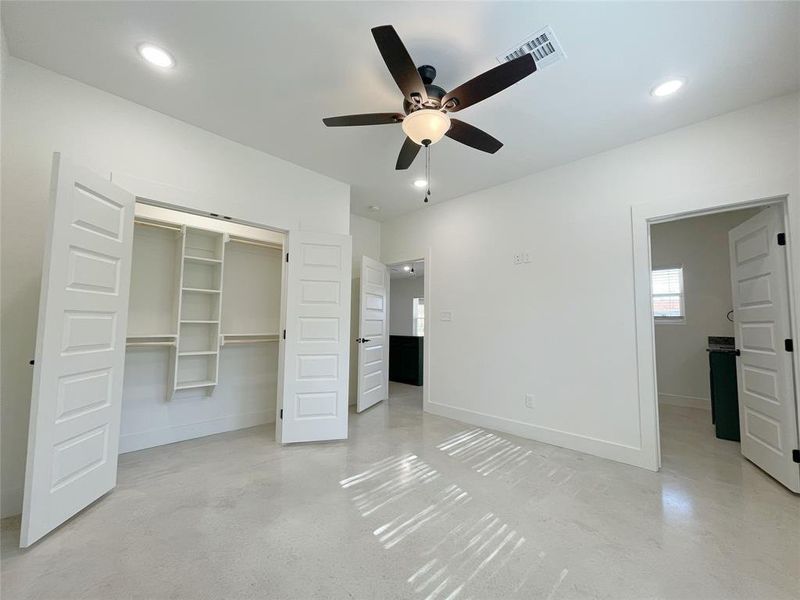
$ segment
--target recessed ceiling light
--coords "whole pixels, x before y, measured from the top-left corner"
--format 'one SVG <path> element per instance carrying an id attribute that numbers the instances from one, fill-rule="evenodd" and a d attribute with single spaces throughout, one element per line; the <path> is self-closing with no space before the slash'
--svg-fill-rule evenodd
<path id="1" fill-rule="evenodd" d="M 650 94 L 655 97 L 663 97 L 671 95 L 675 93 L 683 87 L 685 83 L 685 79 L 672 79 L 661 83 L 652 88 Z"/>
<path id="2" fill-rule="evenodd" d="M 174 58 L 165 50 L 152 44 L 146 43 L 138 45 L 138 52 L 146 61 L 156 66 L 163 68 L 172 68 L 175 64 Z"/>
<path id="3" fill-rule="evenodd" d="M 423 179 L 418 179 L 414 181 L 414 186 L 418 188 L 424 188 L 428 184 L 427 180 Z"/>
<path id="4" fill-rule="evenodd" d="M 375 205 L 370 205 L 368 208 L 373 211 L 379 211 L 380 209 L 380 207 Z"/>

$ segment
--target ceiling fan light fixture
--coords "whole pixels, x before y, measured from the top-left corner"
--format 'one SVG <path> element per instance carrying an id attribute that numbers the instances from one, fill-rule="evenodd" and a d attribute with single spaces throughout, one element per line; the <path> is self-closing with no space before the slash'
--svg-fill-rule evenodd
<path id="1" fill-rule="evenodd" d="M 428 181 L 426 179 L 422 178 L 418 179 L 413 182 L 413 185 L 418 188 L 424 188 L 428 185 Z"/>
<path id="2" fill-rule="evenodd" d="M 419 145 L 423 145 L 426 140 L 431 144 L 434 144 L 442 138 L 449 129 L 451 124 L 449 116 L 443 112 L 435 109 L 421 109 L 411 113 L 404 118 L 402 122 L 402 128 L 406 135 L 414 142 Z"/>

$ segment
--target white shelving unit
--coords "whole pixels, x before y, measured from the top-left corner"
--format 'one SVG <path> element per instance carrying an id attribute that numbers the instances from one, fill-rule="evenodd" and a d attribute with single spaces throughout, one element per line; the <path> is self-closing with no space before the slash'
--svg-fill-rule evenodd
<path id="1" fill-rule="evenodd" d="M 177 326 L 177 353 L 174 365 L 173 392 L 187 389 L 208 388 L 209 394 L 218 383 L 223 271 L 224 267 L 225 246 L 228 240 L 228 234 L 183 225 L 180 259 L 180 273 L 178 291 Z"/>
<path id="2" fill-rule="evenodd" d="M 282 236 L 264 230 L 156 207 L 137 204 L 128 328 L 120 443 L 122 453 L 202 435 L 273 422 L 278 401 L 281 281 L 285 260 Z"/>

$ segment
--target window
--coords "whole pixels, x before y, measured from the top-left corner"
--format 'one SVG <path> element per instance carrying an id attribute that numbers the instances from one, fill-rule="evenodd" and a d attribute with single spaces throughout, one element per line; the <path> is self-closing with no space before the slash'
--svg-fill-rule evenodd
<path id="1" fill-rule="evenodd" d="M 685 319 L 684 302 L 683 267 L 670 268 L 654 269 L 652 273 L 652 306 L 654 316 L 657 322 L 681 322 Z"/>
<path id="2" fill-rule="evenodd" d="M 420 337 L 424 336 L 424 298 L 413 298 L 413 327 L 414 335 Z"/>

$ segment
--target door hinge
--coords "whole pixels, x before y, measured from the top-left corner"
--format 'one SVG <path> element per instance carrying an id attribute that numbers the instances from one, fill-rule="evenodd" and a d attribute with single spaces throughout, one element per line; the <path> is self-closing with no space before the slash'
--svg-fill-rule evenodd
<path id="1" fill-rule="evenodd" d="M 791 339 L 785 339 L 785 350 L 788 352 L 793 352 L 794 348 L 793 347 L 793 340 Z"/>
<path id="2" fill-rule="evenodd" d="M 735 356 L 741 356 L 741 350 L 739 349 L 735 349 Z"/>
<path id="3" fill-rule="evenodd" d="M 283 409 L 280 409 L 280 418 L 282 421 L 283 417 Z"/>
<path id="4" fill-rule="evenodd" d="M 285 341 L 286 337 L 286 330 L 284 329 L 282 333 L 282 337 Z"/>
<path id="5" fill-rule="evenodd" d="M 779 246 L 785 246 L 786 244 L 786 237 L 785 233 L 778 233 L 777 236 L 777 242 Z"/>
<path id="6" fill-rule="evenodd" d="M 289 261 L 289 254 L 287 251 L 286 256 L 286 263 L 290 262 Z"/>
<path id="7" fill-rule="evenodd" d="M 800 449 L 793 449 L 792 452 L 792 456 L 793 462 L 798 463 L 800 463 Z"/>

